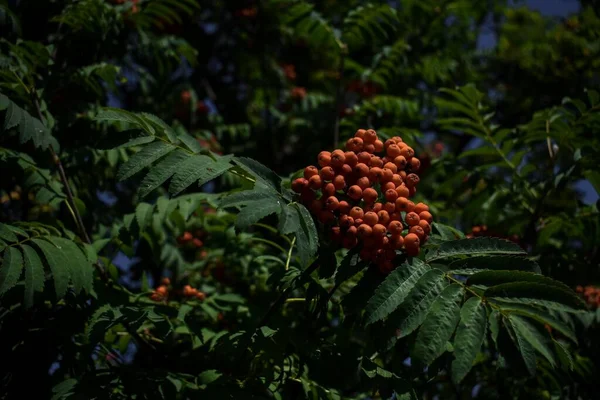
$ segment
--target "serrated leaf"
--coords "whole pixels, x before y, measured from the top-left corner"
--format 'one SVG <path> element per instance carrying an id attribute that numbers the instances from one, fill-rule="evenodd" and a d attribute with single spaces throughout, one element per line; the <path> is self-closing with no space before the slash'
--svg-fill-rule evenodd
<path id="1" fill-rule="evenodd" d="M 449 271 L 453 273 L 460 270 L 471 270 L 476 271 L 470 273 L 480 272 L 480 270 L 517 270 L 530 271 L 540 273 L 539 265 L 535 262 L 526 258 L 518 256 L 477 256 L 453 261 L 448 265 Z"/>
<path id="2" fill-rule="evenodd" d="M 367 304 L 365 311 L 365 324 L 368 325 L 379 320 L 384 318 L 395 310 L 404 300 L 416 283 L 430 268 L 419 259 L 414 259 L 410 262 L 405 262 L 389 274 L 383 282 L 377 289 Z"/>
<path id="3" fill-rule="evenodd" d="M 464 304 L 460 312 L 460 322 L 458 326 L 454 343 L 454 359 L 452 363 L 452 379 L 455 384 L 459 384 L 471 369 L 484 340 L 486 329 L 487 317 L 485 307 L 481 302 L 480 298 L 476 297 L 470 297 Z"/>
<path id="4" fill-rule="evenodd" d="M 281 200 L 271 198 L 260 201 L 255 201 L 247 204 L 247 206 L 243 208 L 237 216 L 236 221 L 236 228 L 240 230 L 245 230 L 251 225 L 257 222 L 268 215 L 276 213 L 277 214 L 281 212 Z"/>
<path id="5" fill-rule="evenodd" d="M 304 266 L 308 264 L 311 258 L 316 254 L 319 245 L 318 240 L 318 233 L 311 215 L 307 208 L 303 205 L 295 202 L 294 206 L 298 212 L 300 224 L 300 229 L 296 231 L 299 254 L 301 261 Z"/>
<path id="6" fill-rule="evenodd" d="M 567 370 L 573 370 L 573 359 L 570 353 L 569 352 L 559 341 L 553 340 L 554 348 L 557 354 L 558 358 L 563 366 L 564 367 L 565 365 Z"/>
<path id="7" fill-rule="evenodd" d="M 103 339 L 106 332 L 111 326 L 113 326 L 119 322 L 122 315 L 118 309 L 114 309 L 110 304 L 105 304 L 95 311 L 90 318 L 85 330 L 85 335 L 89 344 L 94 344 Z"/>
<path id="8" fill-rule="evenodd" d="M 555 356 L 546 343 L 549 340 L 543 336 L 539 330 L 526 319 L 511 313 L 508 317 L 513 328 L 521 334 L 523 338 L 528 341 L 531 346 L 541 354 L 549 361 L 553 368 L 556 366 L 556 360 Z"/>
<path id="9" fill-rule="evenodd" d="M 42 261 L 36 251 L 30 246 L 26 245 L 22 245 L 25 273 L 25 307 L 28 308 L 32 306 L 34 301 L 34 291 L 43 292 L 44 284 L 44 270 Z"/>
<path id="10" fill-rule="evenodd" d="M 566 285 L 561 282 L 542 275 L 530 272 L 524 271 L 499 270 L 495 271 L 482 271 L 472 275 L 467 280 L 467 285 L 477 285 L 492 286 L 514 282 L 533 282 L 553 286 L 567 292 L 571 292 L 571 289 Z"/>
<path id="11" fill-rule="evenodd" d="M 239 166 L 258 180 L 274 189 L 278 192 L 281 192 L 281 179 L 276 173 L 257 161 L 249 158 L 243 157 L 234 157 L 233 160 L 234 163 Z"/>
<path id="12" fill-rule="evenodd" d="M 190 157 L 190 155 L 180 150 L 172 152 L 153 167 L 149 171 L 140 184 L 138 193 L 141 200 L 155 189 L 161 185 L 168 179 L 175 174 L 178 169 L 180 164 Z"/>
<path id="13" fill-rule="evenodd" d="M 0 267 L 0 296 L 2 295 L 16 285 L 21 275 L 23 267 L 23 258 L 21 253 L 16 247 L 7 247 L 5 251 L 4 251 L 2 263 Z"/>
<path id="14" fill-rule="evenodd" d="M 516 255 L 525 255 L 526 253 L 521 247 L 514 243 L 507 240 L 488 237 L 479 237 L 481 238 L 463 239 L 453 241 L 443 242 L 438 248 L 433 250 L 427 254 L 426 261 L 429 262 L 434 260 L 463 255 L 480 255 L 493 254 Z"/>
<path id="15" fill-rule="evenodd" d="M 12 230 L 11 230 L 9 225 L 4 224 L 0 223 L 0 238 L 10 243 L 11 242 L 17 242 L 18 238 Z"/>
<path id="16" fill-rule="evenodd" d="M 354 247 L 348 251 L 348 252 L 342 260 L 339 267 L 336 272 L 334 278 L 335 284 L 339 286 L 341 284 L 347 280 L 351 278 L 362 270 L 367 267 L 368 263 L 360 259 L 359 254 L 358 247 Z"/>
<path id="17" fill-rule="evenodd" d="M 66 262 L 63 266 L 69 268 L 74 288 L 78 294 L 82 289 L 89 293 L 91 291 L 93 282 L 93 267 L 81 249 L 72 241 L 64 238 L 56 237 L 49 237 L 49 239 L 61 252 Z"/>
<path id="18" fill-rule="evenodd" d="M 423 323 L 419 329 L 414 345 L 414 349 L 411 354 L 415 363 L 424 366 L 430 364 L 442 354 L 446 348 L 446 344 L 450 339 L 460 319 L 459 303 L 464 293 L 462 286 L 457 284 L 451 284 L 444 289 L 433 303 Z"/>
<path id="19" fill-rule="evenodd" d="M 569 290 L 564 290 L 557 286 L 534 282 L 514 282 L 510 283 L 506 283 L 490 287 L 484 293 L 484 297 L 497 297 L 504 298 L 542 300 L 551 301 L 562 304 L 569 307 L 578 308 L 584 307 L 582 300 Z"/>
<path id="20" fill-rule="evenodd" d="M 203 149 L 197 139 L 186 133 L 181 133 L 176 137 L 184 144 L 195 154 L 200 153 Z"/>
<path id="21" fill-rule="evenodd" d="M 503 312 L 515 313 L 524 316 L 534 319 L 543 324 L 547 324 L 577 344 L 577 339 L 575 334 L 571 328 L 566 323 L 561 321 L 545 309 L 541 307 L 527 304 L 509 303 L 496 302 L 492 297 L 489 301 L 496 306 L 501 308 Z"/>
<path id="22" fill-rule="evenodd" d="M 143 232 L 151 221 L 154 210 L 154 206 L 147 203 L 139 203 L 135 211 L 135 217 L 137 221 L 139 228 L 140 232 Z"/>
<path id="23" fill-rule="evenodd" d="M 518 351 L 530 375 L 534 376 L 536 371 L 536 366 L 537 362 L 534 348 L 527 340 L 519 330 L 515 329 L 510 319 L 504 319 L 505 325 L 506 326 L 510 336 Z"/>
<path id="24" fill-rule="evenodd" d="M 156 141 L 146 146 L 144 146 L 142 150 L 135 154 L 124 164 L 120 168 L 117 174 L 117 180 L 122 181 L 132 176 L 143 169 L 147 167 L 170 152 L 176 149 L 176 147 L 162 141 Z"/>
<path id="25" fill-rule="evenodd" d="M 219 203 L 219 208 L 244 206 L 248 204 L 253 202 L 268 201 L 273 201 L 279 199 L 275 192 L 269 189 L 262 189 L 258 188 L 260 189 L 247 190 L 239 192 L 236 192 L 221 199 Z M 294 231 L 292 230 L 288 231 L 290 232 L 281 232 L 285 234 Z"/>
<path id="26" fill-rule="evenodd" d="M 54 282 L 55 290 L 57 298 L 61 298 L 66 294 L 70 279 L 70 268 L 68 267 L 69 261 L 64 257 L 63 252 L 50 243 L 40 239 L 32 239 L 32 241 L 41 251 L 51 270 Z"/>
<path id="27" fill-rule="evenodd" d="M 171 181 L 169 188 L 169 193 L 175 195 L 184 190 L 197 180 L 199 175 L 203 173 L 209 165 L 213 164 L 213 160 L 209 157 L 205 155 L 196 155 L 190 157 L 178 165 L 178 167 Z"/>
<path id="28" fill-rule="evenodd" d="M 431 305 L 447 284 L 445 280 L 443 271 L 436 269 L 432 269 L 424 274 L 417 282 L 397 311 L 389 317 L 390 324 L 396 327 L 396 338 L 401 338 L 410 334 L 420 326 L 425 319 Z"/>

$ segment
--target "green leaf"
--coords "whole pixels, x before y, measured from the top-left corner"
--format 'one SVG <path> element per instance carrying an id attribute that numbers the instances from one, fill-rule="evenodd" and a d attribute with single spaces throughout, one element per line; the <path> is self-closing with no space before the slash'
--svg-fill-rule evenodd
<path id="1" fill-rule="evenodd" d="M 233 207 L 244 206 L 252 202 L 271 201 L 277 201 L 279 198 L 273 190 L 257 188 L 259 189 L 248 190 L 236 192 L 221 199 L 218 206 L 222 208 L 229 207 Z M 290 229 L 289 231 L 281 233 L 288 234 L 296 229 Z M 295 210 L 293 214 L 296 214 Z"/>
<path id="2" fill-rule="evenodd" d="M 347 280 L 351 278 L 362 270 L 367 267 L 368 263 L 360 259 L 359 254 L 358 247 L 353 247 L 355 248 L 350 249 L 341 262 L 339 267 L 336 272 L 334 277 L 335 283 L 338 286 Z"/>
<path id="3" fill-rule="evenodd" d="M 32 239 L 32 241 L 42 252 L 51 270 L 54 281 L 55 290 L 57 298 L 61 298 L 66 294 L 70 279 L 70 274 L 69 261 L 64 256 L 62 251 L 48 242 L 40 239 Z"/>
<path id="4" fill-rule="evenodd" d="M 262 201 L 257 201 L 250 203 L 244 208 L 240 212 L 237 216 L 236 223 L 236 228 L 240 230 L 244 230 L 261 219 L 273 213 L 279 214 L 281 211 L 281 200 L 269 198 Z"/>
<path id="5" fill-rule="evenodd" d="M 89 320 L 85 330 L 85 334 L 88 343 L 95 344 L 103 339 L 105 334 L 108 329 L 118 323 L 122 317 L 122 313 L 117 309 L 112 308 L 111 304 L 105 304 L 94 312 Z"/>
<path id="6" fill-rule="evenodd" d="M 190 157 L 190 155 L 180 150 L 177 150 L 171 153 L 150 169 L 147 175 L 143 179 L 139 186 L 138 193 L 140 199 L 144 198 L 168 179 L 175 174 L 182 162 Z"/>
<path id="7" fill-rule="evenodd" d="M 516 346 L 519 353 L 524 362 L 527 369 L 530 375 L 534 376 L 536 371 L 536 358 L 535 351 L 533 347 L 523 335 L 520 330 L 514 328 L 513 323 L 512 325 L 513 320 L 504 318 L 504 321 L 510 336 L 512 340 Z"/>
<path id="8" fill-rule="evenodd" d="M 484 296 L 489 298 L 496 297 L 510 299 L 531 299 L 530 303 L 536 304 L 535 300 L 545 300 L 562 304 L 568 307 L 579 308 L 584 306 L 582 300 L 569 290 L 565 290 L 557 286 L 534 282 L 514 282 L 510 283 L 506 283 L 490 287 L 484 292 Z M 517 301 L 526 302 L 522 300 L 514 300 Z M 536 303 L 543 305 L 545 303 Z"/>
<path id="9" fill-rule="evenodd" d="M 417 334 L 412 355 L 415 364 L 425 366 L 430 364 L 442 354 L 446 349 L 446 344 L 450 339 L 460 319 L 459 304 L 464 292 L 462 286 L 458 284 L 451 284 L 444 289 L 433 303 L 426 317 Z"/>
<path id="10" fill-rule="evenodd" d="M 278 192 L 281 192 L 281 178 L 274 172 L 259 162 L 249 158 L 243 157 L 234 157 L 233 162 L 249 173 L 253 176 L 259 181 L 274 189 Z"/>
<path id="11" fill-rule="evenodd" d="M 142 150 L 132 156 L 119 170 L 117 176 L 118 181 L 122 181 L 132 176 L 143 169 L 149 166 L 156 161 L 170 152 L 176 149 L 176 147 L 162 141 L 156 141 L 143 147 Z"/>
<path id="12" fill-rule="evenodd" d="M 17 242 L 18 238 L 12 230 L 9 225 L 4 224 L 0 223 L 0 239 L 2 239 L 10 243 L 11 242 Z"/>
<path id="13" fill-rule="evenodd" d="M 390 274 L 386 278 L 383 282 L 377 289 L 367 304 L 365 311 L 365 324 L 368 325 L 379 320 L 384 318 L 395 310 L 404 300 L 416 283 L 430 268 L 419 259 L 413 259 L 410 263 L 406 262 L 399 266 Z"/>
<path id="14" fill-rule="evenodd" d="M 470 297 L 464 304 L 460 312 L 460 322 L 458 326 L 454 343 L 454 359 L 452 363 L 452 381 L 458 385 L 471 369 L 474 361 L 481 348 L 486 332 L 487 317 L 485 307 L 478 297 Z"/>
<path id="15" fill-rule="evenodd" d="M 567 370 L 573 370 L 574 365 L 573 363 L 573 359 L 571 355 L 567 349 L 557 340 L 553 340 L 554 348 L 561 363 L 563 367 Z"/>
<path id="16" fill-rule="evenodd" d="M 518 255 L 525 255 L 526 253 L 521 247 L 514 243 L 507 240 L 488 237 L 479 237 L 481 238 L 464 239 L 453 241 L 444 242 L 437 248 L 428 253 L 426 257 L 427 262 L 440 259 L 462 255 L 484 255 L 489 254 Z"/>
<path id="17" fill-rule="evenodd" d="M 548 341 L 537 328 L 526 319 L 511 313 L 508 318 L 515 332 L 519 332 L 521 336 L 527 340 L 531 346 L 541 354 L 549 361 L 553 368 L 555 367 L 557 362 L 555 356 L 548 346 Z"/>
<path id="18" fill-rule="evenodd" d="M 89 293 L 91 291 L 93 282 L 93 267 L 81 249 L 72 241 L 64 238 L 54 237 L 47 238 L 59 249 L 66 263 L 62 265 L 69 269 L 75 291 L 79 293 L 82 289 Z"/>
<path id="19" fill-rule="evenodd" d="M 490 298 L 489 302 L 501 308 L 503 312 L 509 312 L 528 317 L 534 319 L 543 324 L 547 324 L 575 343 L 577 343 L 577 339 L 575 334 L 572 329 L 564 322 L 558 319 L 545 309 L 541 307 L 527 304 L 507 303 L 497 302 L 495 298 Z"/>
<path id="20" fill-rule="evenodd" d="M 470 276 L 467 280 L 467 285 L 476 285 L 493 286 L 506 283 L 517 282 L 534 282 L 556 287 L 567 292 L 572 291 L 569 287 L 563 283 L 542 275 L 530 272 L 523 271 L 501 270 L 495 271 L 484 271 L 478 272 Z"/>
<path id="21" fill-rule="evenodd" d="M 540 273 L 540 269 L 537 263 L 524 257 L 516 256 L 476 256 L 452 261 L 448 266 L 449 271 L 455 274 L 469 274 L 479 272 L 482 270 L 517 270 L 530 271 Z"/>
<path id="22" fill-rule="evenodd" d="M 2 295 L 15 286 L 19 279 L 20 278 L 23 266 L 23 258 L 21 253 L 16 247 L 7 247 L 4 254 L 0 271 L 0 296 Z"/>
<path id="23" fill-rule="evenodd" d="M 312 257 L 316 254 L 319 245 L 318 240 L 318 233 L 311 215 L 307 208 L 303 205 L 298 203 L 294 204 L 298 212 L 300 224 L 300 229 L 296 231 L 297 242 L 300 259 L 303 265 L 307 265 Z"/>
<path id="24" fill-rule="evenodd" d="M 33 305 L 35 291 L 39 292 L 43 291 L 45 278 L 44 275 L 44 271 L 42 262 L 36 251 L 31 246 L 25 245 L 21 246 L 23 253 L 25 272 L 25 307 L 28 308 Z"/>
<path id="25" fill-rule="evenodd" d="M 396 312 L 389 317 L 390 324 L 396 327 L 396 335 L 397 339 L 407 336 L 419 327 L 423 323 L 431 305 L 439 294 L 447 285 L 444 276 L 444 272 L 438 269 L 432 269 L 424 274 L 417 282 L 414 287 Z"/>

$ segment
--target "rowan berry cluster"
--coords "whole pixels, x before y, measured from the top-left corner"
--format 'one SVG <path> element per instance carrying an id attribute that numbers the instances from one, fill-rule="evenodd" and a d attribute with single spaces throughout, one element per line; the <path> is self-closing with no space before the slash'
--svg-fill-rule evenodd
<path id="1" fill-rule="evenodd" d="M 493 237 L 500 238 L 512 241 L 518 244 L 519 242 L 519 236 L 515 234 L 507 237 L 497 233 L 490 231 L 486 225 L 476 225 L 471 228 L 471 232 L 465 235 L 467 238 L 482 237 Z"/>
<path id="2" fill-rule="evenodd" d="M 300 100 L 306 97 L 307 93 L 306 89 L 303 87 L 295 87 L 291 89 L 290 97 L 295 100 Z"/>
<path id="3" fill-rule="evenodd" d="M 576 286 L 576 292 L 581 294 L 588 305 L 594 308 L 600 308 L 600 287 L 596 287 L 591 285 L 584 286 Z"/>
<path id="4" fill-rule="evenodd" d="M 414 150 L 398 136 L 382 142 L 374 130 L 359 129 L 353 137 L 347 141 L 345 150 L 323 151 L 318 156 L 319 167 L 309 166 L 304 169 L 304 177 L 294 180 L 292 188 L 317 219 L 329 229 L 333 240 L 349 249 L 361 243 L 360 259 L 376 263 L 382 272 L 390 272 L 397 250 L 403 250 L 406 255 L 415 256 L 419 254 L 421 245 L 426 242 L 431 231 L 432 216 L 427 205 L 423 203 L 415 204 L 408 198 L 415 195 L 420 178 L 416 173 L 420 166 L 420 160 L 414 156 Z"/>
<path id="5" fill-rule="evenodd" d="M 154 301 L 165 301 L 169 296 L 170 289 L 171 283 L 169 278 L 163 278 L 160 285 L 153 291 L 150 297 Z M 206 294 L 193 287 L 189 285 L 185 285 L 182 292 L 183 296 L 189 298 L 195 298 L 202 301 L 206 298 Z"/>

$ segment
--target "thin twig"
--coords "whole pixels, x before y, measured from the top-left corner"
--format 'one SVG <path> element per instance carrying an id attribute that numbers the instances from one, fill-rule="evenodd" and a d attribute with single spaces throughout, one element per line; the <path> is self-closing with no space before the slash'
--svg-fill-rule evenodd
<path id="1" fill-rule="evenodd" d="M 285 266 L 285 270 L 288 271 L 289 269 L 291 259 L 291 255 L 293 250 L 296 239 L 295 235 L 290 245 L 289 251 L 288 252 Z"/>

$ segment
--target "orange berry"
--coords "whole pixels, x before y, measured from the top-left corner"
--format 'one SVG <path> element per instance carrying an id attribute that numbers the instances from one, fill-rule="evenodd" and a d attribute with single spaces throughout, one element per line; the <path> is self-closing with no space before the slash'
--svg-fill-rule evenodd
<path id="1" fill-rule="evenodd" d="M 293 181 L 291 186 L 293 191 L 297 193 L 301 193 L 307 186 L 308 184 L 308 180 L 304 178 L 298 178 Z"/>
<path id="2" fill-rule="evenodd" d="M 315 190 L 320 189 L 323 183 L 323 182 L 322 178 L 318 175 L 314 175 L 313 177 L 312 175 L 308 181 L 308 184 L 310 188 Z"/>
<path id="3" fill-rule="evenodd" d="M 369 170 L 368 178 L 369 177 L 370 182 L 379 182 L 381 178 L 383 175 L 383 171 L 381 168 L 377 167 L 374 167 Z"/>
<path id="4" fill-rule="evenodd" d="M 383 209 L 383 204 L 379 202 L 378 202 L 374 204 L 373 205 L 369 211 L 373 211 L 373 212 L 377 213 Z"/>
<path id="5" fill-rule="evenodd" d="M 416 172 L 420 169 L 421 163 L 419 159 L 415 157 L 412 157 L 410 161 L 411 167 L 411 171 Z"/>
<path id="6" fill-rule="evenodd" d="M 337 171 L 340 175 L 345 176 L 347 176 L 351 174 L 353 170 L 351 166 L 347 164 L 345 164 L 341 166 L 343 167 L 338 168 Z"/>
<path id="7" fill-rule="evenodd" d="M 358 129 L 355 134 L 355 137 L 361 138 L 361 139 L 365 137 L 367 131 L 364 129 Z"/>
<path id="8" fill-rule="evenodd" d="M 412 256 L 416 256 L 419 254 L 420 250 L 419 246 L 406 247 L 405 245 L 405 251 L 407 255 Z"/>
<path id="9" fill-rule="evenodd" d="M 333 184 L 336 190 L 342 190 L 345 186 L 346 185 L 344 176 L 342 175 L 336 175 L 333 180 Z"/>
<path id="10" fill-rule="evenodd" d="M 384 164 L 383 160 L 380 157 L 373 155 L 370 160 L 369 165 L 372 169 L 372 167 L 377 167 L 382 168 Z"/>
<path id="11" fill-rule="evenodd" d="M 353 225 L 351 226 L 349 226 L 346 231 L 346 236 L 348 236 L 355 237 L 357 234 L 357 227 Z"/>
<path id="12" fill-rule="evenodd" d="M 372 230 L 371 226 L 368 225 L 363 223 L 364 224 L 359 225 L 357 229 L 357 235 L 362 238 L 368 237 L 372 235 Z"/>
<path id="13" fill-rule="evenodd" d="M 412 173 L 410 174 L 408 174 L 405 180 L 406 185 L 409 189 L 416 186 L 419 183 L 420 179 L 417 174 Z"/>
<path id="14" fill-rule="evenodd" d="M 388 212 L 384 210 L 381 210 L 377 212 L 378 218 L 378 222 L 381 224 L 386 225 L 389 223 L 390 219 L 389 213 Z"/>
<path id="15" fill-rule="evenodd" d="M 369 168 L 367 164 L 363 163 L 357 163 L 353 169 L 354 173 L 359 177 L 363 177 L 367 176 L 369 172 Z"/>
<path id="16" fill-rule="evenodd" d="M 187 231 L 182 235 L 182 240 L 183 242 L 187 242 L 193 239 L 193 236 L 191 232 Z"/>
<path id="17" fill-rule="evenodd" d="M 398 170 L 401 170 L 405 168 L 407 164 L 407 161 L 405 157 L 401 155 L 400 155 L 396 157 L 395 156 L 393 163 L 397 166 Z"/>
<path id="18" fill-rule="evenodd" d="M 381 176 L 380 180 L 382 183 L 387 182 L 391 182 L 393 178 L 394 173 L 391 170 L 387 169 L 383 169 L 382 172 L 383 170 L 382 178 Z"/>
<path id="19" fill-rule="evenodd" d="M 381 191 L 384 193 L 388 190 L 390 189 L 395 191 L 395 187 L 394 183 L 390 181 L 391 182 L 386 182 L 381 185 Z"/>
<path id="20" fill-rule="evenodd" d="M 419 226 L 422 228 L 426 235 L 428 235 L 431 231 L 431 227 L 429 223 L 426 220 L 422 219 L 419 222 L 418 226 Z"/>
<path id="21" fill-rule="evenodd" d="M 426 235 L 422 227 L 418 225 L 414 225 L 416 226 L 413 226 L 409 229 L 409 233 L 413 233 L 417 235 L 422 242 Z"/>
<path id="22" fill-rule="evenodd" d="M 365 224 L 369 225 L 370 226 L 374 226 L 378 221 L 378 217 L 376 213 L 372 211 L 370 211 L 365 213 L 363 219 Z"/>
<path id="23" fill-rule="evenodd" d="M 388 202 L 395 202 L 398 197 L 398 195 L 395 189 L 390 189 L 392 188 L 385 190 L 385 197 Z"/>
<path id="24" fill-rule="evenodd" d="M 429 211 L 429 207 L 425 204 L 421 202 L 415 205 L 414 211 L 419 214 L 423 211 Z"/>
<path id="25" fill-rule="evenodd" d="M 171 284 L 170 278 L 166 277 L 165 277 L 161 279 L 161 285 L 166 286 L 167 286 Z"/>
<path id="26" fill-rule="evenodd" d="M 405 217 L 405 222 L 410 226 L 414 226 L 419 224 L 420 219 L 419 215 L 413 212 L 408 212 Z"/>
<path id="27" fill-rule="evenodd" d="M 391 214 L 395 212 L 395 204 L 392 202 L 387 202 L 383 204 L 383 210 L 387 211 L 391 219 Z"/>
<path id="28" fill-rule="evenodd" d="M 403 181 L 404 182 L 406 178 L 407 174 L 406 171 L 399 171 L 398 173 L 401 178 Z"/>
<path id="29" fill-rule="evenodd" d="M 384 145 L 382 141 L 381 140 L 377 140 L 373 143 L 374 147 L 374 151 L 378 153 L 379 153 L 383 152 L 384 148 Z"/>
<path id="30" fill-rule="evenodd" d="M 383 167 L 384 169 L 388 169 L 392 171 L 392 172 L 394 175 L 397 171 L 397 167 L 394 163 L 390 162 L 387 162 Z"/>
<path id="31" fill-rule="evenodd" d="M 345 214 L 343 214 L 338 219 L 340 227 L 347 228 L 353 225 L 354 224 L 354 220 L 352 217 Z"/>
<path id="32" fill-rule="evenodd" d="M 363 191 L 370 187 L 371 185 L 371 183 L 368 177 L 365 176 L 360 178 L 356 181 L 356 185 L 358 185 Z"/>
<path id="33" fill-rule="evenodd" d="M 397 250 L 401 249 L 404 245 L 404 237 L 403 237 L 399 234 L 392 234 L 390 242 L 392 247 Z"/>
<path id="34" fill-rule="evenodd" d="M 391 158 L 395 158 L 401 155 L 401 150 L 398 146 L 397 144 L 390 144 L 386 150 L 386 154 Z"/>
<path id="35" fill-rule="evenodd" d="M 407 210 L 405 211 L 409 212 L 413 212 L 414 210 L 415 205 L 414 202 L 413 202 L 409 200 L 407 206 Z"/>
<path id="36" fill-rule="evenodd" d="M 396 187 L 400 186 L 403 182 L 403 181 L 399 174 L 394 174 L 392 178 L 391 182 L 394 183 L 395 187 Z"/>
<path id="37" fill-rule="evenodd" d="M 431 214 L 427 211 L 424 211 L 418 214 L 419 218 L 424 220 L 428 222 L 430 225 L 433 221 L 433 218 Z"/>
<path id="38" fill-rule="evenodd" d="M 406 197 L 398 197 L 396 201 L 395 202 L 395 206 L 397 211 L 402 211 L 409 212 L 409 208 L 410 202 Z"/>
<path id="39" fill-rule="evenodd" d="M 320 222 L 324 224 L 327 224 L 333 221 L 335 218 L 334 214 L 330 211 L 326 210 L 322 210 L 319 215 L 318 217 Z"/>
<path id="40" fill-rule="evenodd" d="M 403 184 L 402 184 L 396 188 L 396 192 L 397 192 L 399 198 L 402 197 L 406 198 L 409 196 L 410 192 L 410 190 Z"/>
<path id="41" fill-rule="evenodd" d="M 341 167 L 345 162 L 345 156 L 344 151 L 337 149 L 339 150 L 334 150 L 331 154 L 331 165 L 334 167 Z"/>
<path id="42" fill-rule="evenodd" d="M 407 249 L 410 247 L 417 247 L 420 245 L 420 241 L 419 236 L 413 233 L 408 233 L 404 238 L 404 244 Z"/>
<path id="43" fill-rule="evenodd" d="M 393 138 L 392 138 L 385 140 L 384 147 L 387 152 L 387 148 L 391 145 L 394 144 L 395 146 L 396 142 Z"/>
<path id="44" fill-rule="evenodd" d="M 331 196 L 327 198 L 325 202 L 325 205 L 328 210 L 333 211 L 337 209 L 339 205 L 339 201 L 336 196 Z"/>
<path id="45" fill-rule="evenodd" d="M 378 195 L 377 191 L 374 189 L 369 187 L 365 189 L 364 188 L 362 195 L 363 198 L 366 203 L 369 204 L 376 202 Z"/>
<path id="46" fill-rule="evenodd" d="M 409 196 L 412 197 L 416 194 L 417 190 L 416 186 L 414 186 L 409 188 Z"/>
<path id="47" fill-rule="evenodd" d="M 362 151 L 363 147 L 363 141 L 362 139 L 358 137 L 353 137 L 355 138 L 350 138 L 346 143 L 346 150 L 354 152 L 358 152 Z"/>
<path id="48" fill-rule="evenodd" d="M 584 290 L 582 286 L 580 285 L 579 284 L 576 288 L 576 292 L 579 293 L 583 293 L 583 289 Z"/>
<path id="49" fill-rule="evenodd" d="M 331 182 L 324 185 L 322 191 L 324 196 L 327 197 L 332 196 L 335 194 L 336 190 L 335 185 Z"/>
<path id="50" fill-rule="evenodd" d="M 304 170 L 304 178 L 308 180 L 311 177 L 320 173 L 317 167 L 313 166 L 307 166 Z"/>
<path id="51" fill-rule="evenodd" d="M 362 196 L 362 190 L 358 185 L 354 185 L 349 188 L 347 193 L 349 197 L 353 199 L 354 200 L 360 200 Z"/>
<path id="52" fill-rule="evenodd" d="M 354 167 L 358 162 L 358 158 L 355 152 L 353 151 L 347 151 L 344 153 L 345 157 L 345 163 L 349 165 L 351 166 L 349 167 Z"/>
<path id="53" fill-rule="evenodd" d="M 365 133 L 363 139 L 365 143 L 373 143 L 377 140 L 377 136 L 376 131 L 372 129 L 368 129 Z"/>
<path id="54" fill-rule="evenodd" d="M 347 201 L 343 200 L 341 202 L 340 200 L 338 207 L 338 211 L 343 214 L 347 214 L 350 212 L 351 208 L 350 204 Z"/>
<path id="55" fill-rule="evenodd" d="M 161 295 L 161 296 L 165 296 L 168 292 L 168 290 L 166 286 L 161 285 L 154 291 L 157 293 Z"/>
<path id="56" fill-rule="evenodd" d="M 363 146 L 363 150 L 371 154 L 373 154 L 375 151 L 375 145 L 373 144 L 366 144 Z"/>
<path id="57" fill-rule="evenodd" d="M 390 217 L 391 221 L 401 221 L 401 214 L 398 212 L 392 212 L 391 214 L 390 212 Z"/>
<path id="58" fill-rule="evenodd" d="M 192 241 L 193 245 L 197 248 L 201 247 L 203 246 L 203 242 L 198 238 L 194 238 Z"/>
<path id="59" fill-rule="evenodd" d="M 411 147 L 407 146 L 401 149 L 401 155 L 408 159 L 414 156 L 414 151 Z"/>
<path id="60" fill-rule="evenodd" d="M 354 226 L 357 227 L 364 223 L 362 218 L 355 218 L 354 221 Z"/>
<path id="61" fill-rule="evenodd" d="M 400 235 L 402 232 L 404 228 L 402 223 L 399 221 L 391 221 L 390 223 L 389 221 L 388 228 L 389 232 L 393 235 Z"/>
<path id="62" fill-rule="evenodd" d="M 365 151 L 363 151 L 357 154 L 358 162 L 358 163 L 362 163 L 368 166 L 370 163 L 372 156 L 371 154 Z"/>
<path id="63" fill-rule="evenodd" d="M 353 207 L 350 211 L 350 216 L 355 219 L 361 219 L 364 217 L 364 213 L 363 209 L 357 206 L 355 207 Z"/>
<path id="64" fill-rule="evenodd" d="M 185 285 L 183 289 L 183 292 L 184 296 L 190 296 L 193 292 L 193 290 L 191 286 L 189 285 Z"/>
<path id="65" fill-rule="evenodd" d="M 327 166 L 322 168 L 319 172 L 319 176 L 325 181 L 330 181 L 334 178 L 335 174 L 334 170 L 331 166 Z"/>
<path id="66" fill-rule="evenodd" d="M 196 298 L 200 300 L 201 301 L 205 300 L 206 296 L 207 295 L 203 292 L 198 292 L 196 293 L 195 294 Z"/>
<path id="67" fill-rule="evenodd" d="M 331 153 L 327 151 L 323 151 L 319 153 L 318 158 L 318 165 L 322 167 L 329 166 L 331 162 Z"/>
<path id="68" fill-rule="evenodd" d="M 332 226 L 330 233 L 330 237 L 332 241 L 339 242 L 342 238 L 341 232 L 341 228 L 339 227 L 334 226 L 333 228 Z"/>

